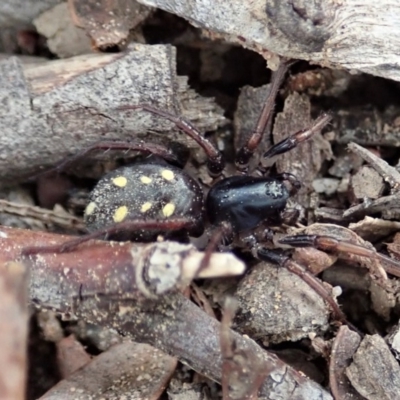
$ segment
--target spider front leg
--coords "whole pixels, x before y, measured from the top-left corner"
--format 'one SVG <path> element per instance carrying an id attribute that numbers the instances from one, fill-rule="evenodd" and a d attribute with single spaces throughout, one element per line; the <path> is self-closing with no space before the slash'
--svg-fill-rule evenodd
<path id="1" fill-rule="evenodd" d="M 330 114 L 324 113 L 315 120 L 310 127 L 299 131 L 291 135 L 285 139 L 278 143 L 272 146 L 268 151 L 264 153 L 263 157 L 266 159 L 270 159 L 276 156 L 287 152 L 291 150 L 301 143 L 309 139 L 316 133 L 320 131 L 330 122 L 332 118 Z"/>
<path id="2" fill-rule="evenodd" d="M 237 169 L 243 172 L 247 170 L 250 159 L 260 144 L 266 129 L 271 118 L 279 88 L 291 63 L 289 62 L 282 62 L 277 71 L 273 73 L 269 92 L 253 133 L 242 147 L 238 150 L 235 161 Z M 322 129 L 331 119 L 330 115 L 325 113 L 315 120 L 310 127 L 297 132 L 291 135 L 287 138 L 273 146 L 264 154 L 263 158 L 272 158 L 277 155 L 282 154 L 292 149 L 301 143 L 307 140 Z"/>
<path id="3" fill-rule="evenodd" d="M 205 152 L 207 156 L 207 166 L 210 176 L 215 177 L 220 177 L 225 166 L 225 163 L 221 153 L 210 141 L 202 136 L 199 130 L 192 125 L 189 121 L 181 117 L 146 104 L 140 104 L 135 106 L 122 106 L 117 109 L 121 111 L 137 110 L 137 109 L 146 111 L 166 119 L 174 123 L 178 129 L 193 139 Z"/>
<path id="4" fill-rule="evenodd" d="M 63 160 L 53 167 L 34 176 L 34 178 L 54 172 L 60 172 L 64 170 L 69 166 L 82 159 L 87 155 L 96 151 L 104 151 L 104 152 L 112 150 L 133 151 L 137 151 L 146 154 L 152 154 L 174 164 L 179 164 L 179 161 L 171 149 L 159 144 L 151 143 L 146 143 L 139 141 L 130 141 L 130 142 L 114 140 L 99 141 L 88 147 L 83 149 L 76 154 Z"/>

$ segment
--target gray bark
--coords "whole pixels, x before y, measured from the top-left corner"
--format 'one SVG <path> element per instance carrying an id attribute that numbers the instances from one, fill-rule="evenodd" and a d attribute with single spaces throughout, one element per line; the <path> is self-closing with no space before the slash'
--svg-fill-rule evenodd
<path id="1" fill-rule="evenodd" d="M 96 54 L 77 57 L 65 60 L 51 61 L 41 64 L 22 64 L 16 57 L 0 62 L 0 131 L 2 136 L 0 146 L 0 185 L 13 183 L 17 180 L 36 173 L 42 168 L 46 168 L 98 141 L 106 139 L 160 141 L 165 138 L 182 142 L 190 147 L 194 146 L 193 142 L 176 130 L 172 133 L 173 124 L 151 114 L 138 110 L 128 112 L 116 110 L 123 105 L 151 104 L 159 108 L 187 118 L 202 131 L 216 129 L 224 120 L 221 109 L 210 99 L 201 98 L 187 86 L 187 78 L 176 76 L 175 49 L 169 46 L 149 46 L 136 44 L 126 52 L 117 54 Z"/>
<path id="2" fill-rule="evenodd" d="M 211 0 L 139 0 L 140 3 L 160 8 L 183 17 L 213 38 L 219 37 L 238 44 L 260 53 L 269 61 L 270 67 L 275 68 L 277 61 L 277 55 L 297 59 L 302 59 L 333 68 L 343 68 L 356 72 L 364 72 L 400 81 L 400 3 L 393 0 L 376 1 L 372 0 L 315 1 L 299 0 L 256 0 L 252 1 L 232 0 L 217 1 Z"/>

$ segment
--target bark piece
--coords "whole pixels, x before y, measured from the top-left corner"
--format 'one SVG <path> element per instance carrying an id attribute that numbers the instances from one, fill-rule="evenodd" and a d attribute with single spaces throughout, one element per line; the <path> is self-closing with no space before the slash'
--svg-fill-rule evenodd
<path id="1" fill-rule="evenodd" d="M 397 360 L 400 360 L 400 325 L 398 321 L 397 323 L 391 330 L 386 338 L 387 343 L 388 343 Z"/>
<path id="2" fill-rule="evenodd" d="M 46 0 L 42 1 L 30 0 L 29 1 L 23 0 L 9 0 L 0 2 L 0 28 L 13 27 L 24 27 L 31 26 L 31 23 L 34 18 L 41 13 L 60 2 L 60 0 Z"/>
<path id="3" fill-rule="evenodd" d="M 201 28 L 211 37 L 222 37 L 227 41 L 236 43 L 258 52 L 268 59 L 271 67 L 275 67 L 277 62 L 276 54 L 291 58 L 308 60 L 322 65 L 369 73 L 400 81 L 398 44 L 393 38 L 399 37 L 400 29 L 397 18 L 400 8 L 399 3 L 388 1 L 379 3 L 369 0 L 358 3 L 348 0 L 337 2 L 326 1 L 320 2 L 276 0 L 244 2 L 240 0 L 232 0 L 216 3 L 211 0 L 140 0 L 140 3 L 160 8 L 183 17 L 196 26 Z"/>
<path id="4" fill-rule="evenodd" d="M 329 223 L 341 225 L 345 224 L 345 221 L 343 217 L 343 211 L 335 208 L 329 207 L 320 207 L 315 209 L 314 214 L 316 220 L 326 223 Z"/>
<path id="5" fill-rule="evenodd" d="M 349 107 L 345 109 L 338 110 L 336 114 L 333 122 L 337 135 L 336 139 L 338 143 L 345 144 L 353 142 L 363 146 L 377 146 L 400 147 L 400 121 L 398 117 L 400 112 L 399 108 L 394 105 L 394 101 L 389 100 L 391 105 L 382 111 L 370 106 L 358 107 Z"/>
<path id="6" fill-rule="evenodd" d="M 327 330 L 330 310 L 318 294 L 300 278 L 289 272 L 284 268 L 280 268 L 266 263 L 260 263 L 252 269 L 240 283 L 235 294 L 240 304 L 240 309 L 236 317 L 235 324 L 237 330 L 252 337 L 261 338 L 264 343 L 278 343 L 286 341 L 296 341 L 306 337 L 311 333 Z"/>
<path id="7" fill-rule="evenodd" d="M 342 214 L 346 218 L 352 218 L 362 216 L 368 213 L 371 214 L 379 212 L 383 212 L 383 217 L 387 219 L 395 219 L 400 210 L 400 174 L 395 168 L 391 166 L 385 161 L 371 152 L 355 143 L 350 143 L 348 147 L 351 151 L 363 158 L 366 162 L 380 174 L 384 181 L 390 185 L 392 194 L 387 196 L 382 197 L 375 200 L 365 201 L 361 204 L 349 208 Z"/>
<path id="8" fill-rule="evenodd" d="M 389 221 L 372 217 L 366 216 L 364 219 L 356 223 L 349 224 L 349 229 L 356 233 L 364 239 L 374 243 L 387 237 L 396 232 L 400 231 L 400 222 L 396 221 Z"/>
<path id="9" fill-rule="evenodd" d="M 63 227 L 63 228 L 83 232 L 85 231 L 85 226 L 81 218 L 76 217 L 61 209 L 61 207 L 56 208 L 54 211 L 31 205 L 18 203 L 0 199 L 0 213 L 22 217 L 25 219 L 34 219 L 44 223 L 48 223 Z"/>
<path id="10" fill-rule="evenodd" d="M 151 9 L 138 3 L 133 0 L 103 0 L 94 2 L 89 0 L 84 1 L 80 0 L 69 0 L 70 7 L 75 23 L 84 29 L 87 34 L 92 40 L 96 48 L 105 49 L 122 44 L 128 39 L 129 31 L 139 24 L 151 13 Z"/>
<path id="11" fill-rule="evenodd" d="M 34 205 L 34 200 L 30 191 L 18 185 L 17 187 L 9 188 L 0 191 L 1 200 L 0 201 L 0 225 L 10 226 L 35 230 L 44 230 L 45 226 L 41 220 L 30 218 L 29 213 L 24 213 Z M 14 212 L 7 212 L 12 211 Z"/>
<path id="12" fill-rule="evenodd" d="M 202 131 L 214 129 L 224 121 L 221 110 L 212 100 L 201 98 L 187 87 L 187 77 L 177 77 L 175 67 L 175 49 L 169 46 L 149 46 L 136 44 L 125 53 L 80 56 L 66 60 L 49 61 L 40 65 L 23 65 L 14 57 L 0 63 L 0 99 L 4 105 L 0 111 L 0 128 L 2 132 L 2 143 L 0 147 L 0 183 L 11 183 L 38 172 L 40 167 L 48 167 L 94 143 L 108 138 L 128 141 L 132 140 L 177 141 L 194 148 L 194 142 L 185 135 L 169 132 L 175 125 L 144 111 L 117 111 L 119 106 L 146 103 L 183 116 L 191 121 Z"/>
<path id="13" fill-rule="evenodd" d="M 359 219 L 368 214 L 385 213 L 388 217 L 392 213 L 400 213 L 400 194 L 399 192 L 392 195 L 385 196 L 375 200 L 363 202 L 364 203 L 351 207 L 344 211 L 343 216 L 345 218 L 355 218 Z"/>
<path id="14" fill-rule="evenodd" d="M 379 173 L 372 168 L 367 166 L 363 166 L 355 175 L 352 176 L 351 183 L 351 187 L 353 196 L 358 200 L 362 200 L 366 198 L 375 199 L 380 197 L 385 187 L 383 180 Z"/>
<path id="15" fill-rule="evenodd" d="M 337 97 L 339 96 L 348 89 L 349 85 L 352 81 L 353 75 L 343 70 L 332 70 L 326 68 L 322 69 L 315 69 L 299 73 L 288 78 L 287 88 L 292 92 L 305 93 L 310 96 L 330 96 Z"/>
<path id="16" fill-rule="evenodd" d="M 400 172 L 372 152 L 355 143 L 350 143 L 348 146 L 349 150 L 355 153 L 361 157 L 377 171 L 382 177 L 386 182 L 388 182 L 393 190 L 396 191 L 400 188 Z"/>
<path id="17" fill-rule="evenodd" d="M 37 17 L 33 22 L 38 32 L 47 38 L 47 44 L 52 53 L 61 58 L 65 58 L 85 54 L 92 53 L 93 49 L 91 45 L 90 38 L 86 35 L 85 31 L 75 26 L 71 18 L 67 3 L 64 2 L 46 11 Z"/>
<path id="18" fill-rule="evenodd" d="M 91 358 L 84 348 L 82 344 L 76 340 L 74 336 L 71 335 L 61 340 L 56 344 L 57 350 L 57 359 L 61 377 L 66 378 L 79 369 L 90 362 Z"/>
<path id="19" fill-rule="evenodd" d="M 388 290 L 388 287 L 384 287 L 378 282 L 371 280 L 370 286 L 371 302 L 372 308 L 376 314 L 383 318 L 384 320 L 389 321 L 391 314 L 393 310 L 396 305 L 396 297 L 392 290 Z"/>
<path id="20" fill-rule="evenodd" d="M 374 400 L 397 399 L 400 392 L 400 367 L 383 338 L 378 335 L 366 335 L 353 357 L 353 361 L 350 366 L 346 368 L 346 374 L 352 384 L 358 392 L 368 400 Z"/>
<path id="21" fill-rule="evenodd" d="M 356 333 L 350 330 L 345 326 L 341 326 L 333 343 L 330 359 L 329 368 L 330 386 L 335 399 L 346 400 L 362 400 L 362 398 L 351 385 L 345 374 L 345 369 L 350 365 L 352 357 L 361 342 L 360 336 Z"/>
<path id="22" fill-rule="evenodd" d="M 61 399 L 68 399 L 73 392 L 73 399 L 82 400 L 90 398 L 125 398 L 155 400 L 159 398 L 175 368 L 177 363 L 175 359 L 148 345 L 129 342 L 126 342 L 115 346 L 98 356 L 91 362 L 60 382 L 43 396 L 40 400 Z"/>

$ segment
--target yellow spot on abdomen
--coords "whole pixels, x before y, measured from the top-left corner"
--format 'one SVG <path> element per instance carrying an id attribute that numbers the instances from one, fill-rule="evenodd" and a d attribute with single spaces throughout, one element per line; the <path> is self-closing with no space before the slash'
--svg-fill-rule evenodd
<path id="1" fill-rule="evenodd" d="M 148 202 L 144 203 L 141 207 L 141 212 L 143 213 L 147 211 L 152 207 L 152 203 Z"/>
<path id="2" fill-rule="evenodd" d="M 174 179 L 175 177 L 174 173 L 173 172 L 173 171 L 165 169 L 161 171 L 161 175 L 165 180 L 170 181 Z"/>
<path id="3" fill-rule="evenodd" d="M 162 209 L 162 212 L 165 217 L 169 217 L 174 214 L 175 209 L 175 205 L 171 203 L 167 203 Z"/>
<path id="4" fill-rule="evenodd" d="M 122 206 L 118 208 L 117 208 L 115 212 L 114 211 L 113 219 L 115 223 L 122 222 L 126 217 L 128 213 L 128 209 L 126 206 Z"/>
<path id="5" fill-rule="evenodd" d="M 119 176 L 112 179 L 113 184 L 114 184 L 119 187 L 125 187 L 127 183 L 127 178 L 123 176 Z"/>
<path id="6" fill-rule="evenodd" d="M 97 206 L 95 202 L 90 202 L 87 206 L 85 210 L 85 215 L 91 215 L 95 210 Z"/>
<path id="7" fill-rule="evenodd" d="M 152 180 L 150 177 L 146 176 L 141 176 L 140 179 L 143 184 L 149 184 L 153 181 Z"/>

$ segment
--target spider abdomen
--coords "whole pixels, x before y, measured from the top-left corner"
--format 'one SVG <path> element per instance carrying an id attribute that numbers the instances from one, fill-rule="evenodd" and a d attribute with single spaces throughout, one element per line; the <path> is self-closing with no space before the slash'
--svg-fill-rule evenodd
<path id="1" fill-rule="evenodd" d="M 90 195 L 90 201 L 86 208 L 84 218 L 88 230 L 92 232 L 129 220 L 165 220 L 171 218 L 189 217 L 193 222 L 193 229 L 187 233 L 195 236 L 202 233 L 203 227 L 204 202 L 202 189 L 196 181 L 177 167 L 164 163 L 139 162 L 135 164 L 117 169 L 104 176 L 97 184 Z M 142 240 L 150 240 L 162 232 L 154 231 L 150 232 L 135 232 L 133 236 Z"/>
<path id="2" fill-rule="evenodd" d="M 281 180 L 270 178 L 260 178 L 244 176 L 234 176 L 222 180 L 212 187 L 207 197 L 206 203 L 206 207 L 209 220 L 213 225 L 217 225 L 222 222 L 229 222 L 237 233 L 254 228 L 264 221 L 270 221 L 279 220 L 279 215 L 281 211 L 285 209 L 286 204 L 289 197 L 289 191 Z"/>

